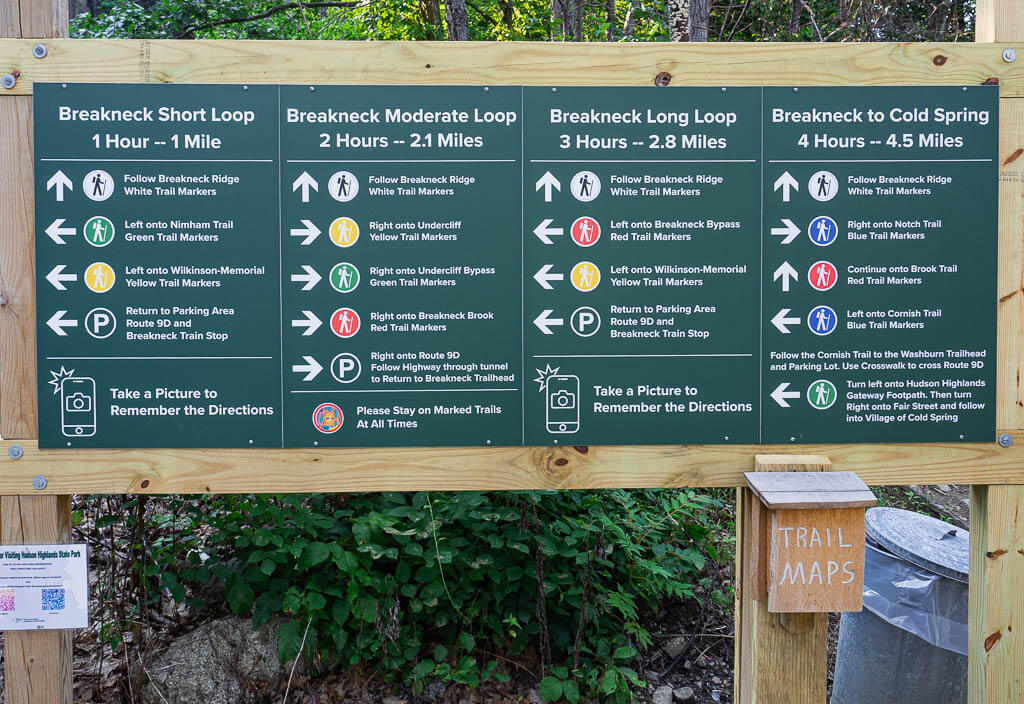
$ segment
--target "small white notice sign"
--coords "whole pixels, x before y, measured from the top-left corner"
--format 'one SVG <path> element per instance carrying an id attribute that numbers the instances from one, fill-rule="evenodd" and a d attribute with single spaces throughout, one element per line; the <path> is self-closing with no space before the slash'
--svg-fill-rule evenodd
<path id="1" fill-rule="evenodd" d="M 87 546 L 83 544 L 57 544 L 53 545 L 0 545 L 0 630 L 70 629 L 88 627 L 88 589 Z"/>

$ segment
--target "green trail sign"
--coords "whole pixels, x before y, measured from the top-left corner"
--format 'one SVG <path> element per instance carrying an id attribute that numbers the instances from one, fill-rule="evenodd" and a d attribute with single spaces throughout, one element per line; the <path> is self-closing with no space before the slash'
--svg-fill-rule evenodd
<path id="1" fill-rule="evenodd" d="M 253 447 L 846 442 L 990 440 L 995 428 L 997 87 L 766 88 L 590 88 L 37 84 L 35 94 L 39 436 L 42 447 Z"/>

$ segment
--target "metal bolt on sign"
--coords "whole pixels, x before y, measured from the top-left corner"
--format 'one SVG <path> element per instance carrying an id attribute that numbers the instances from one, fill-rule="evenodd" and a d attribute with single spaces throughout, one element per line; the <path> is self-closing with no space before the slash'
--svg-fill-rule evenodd
<path id="1" fill-rule="evenodd" d="M 1002 55 L 1004 62 L 1010 63 L 1015 61 L 1016 55 L 1015 49 L 1011 48 L 1007 48 L 1003 50 Z"/>
<path id="2" fill-rule="evenodd" d="M 12 445 L 8 450 L 8 454 L 11 459 L 15 460 L 20 459 L 23 455 L 23 450 L 21 446 L 17 445 Z"/>
<path id="3" fill-rule="evenodd" d="M 8 73 L 3 75 L 0 79 L 0 85 L 5 89 L 13 89 L 15 86 L 17 81 L 16 77 L 12 74 Z"/>
<path id="4" fill-rule="evenodd" d="M 1008 433 L 1001 433 L 998 438 L 998 443 L 1002 448 L 1007 448 L 1013 445 L 1013 436 Z"/>
<path id="5" fill-rule="evenodd" d="M 47 481 L 44 475 L 36 475 L 32 480 L 32 484 L 33 488 L 37 490 L 41 490 L 45 489 L 47 485 Z"/>
<path id="6" fill-rule="evenodd" d="M 35 44 L 32 51 L 34 58 L 41 59 L 46 57 L 48 52 L 47 47 L 43 44 Z"/>

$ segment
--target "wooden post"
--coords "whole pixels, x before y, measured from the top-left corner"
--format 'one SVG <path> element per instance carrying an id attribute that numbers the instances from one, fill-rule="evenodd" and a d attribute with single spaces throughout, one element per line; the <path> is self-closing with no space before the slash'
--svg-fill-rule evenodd
<path id="1" fill-rule="evenodd" d="M 1024 702 L 1024 636 L 1019 625 L 1024 621 L 1024 491 L 1024 486 L 1014 485 L 972 486 L 971 501 L 971 532 L 969 658 L 969 704 L 1006 704 Z M 1024 313 L 1020 243 L 1024 228 L 1024 167 L 1019 160 L 1024 141 L 1024 101 L 1013 98 L 1000 99 L 999 297 L 1002 335 L 1000 343 L 998 427 L 1010 429 L 1024 428 L 1024 396 L 1020 374 L 1024 361 L 1021 348 L 1021 320 Z M 1024 40 L 1024 6 L 1017 0 L 977 0 L 976 42 L 1007 42 Z M 1004 56 L 1004 60 L 1024 61 L 1024 56 Z"/>
<path id="2" fill-rule="evenodd" d="M 758 598 L 749 568 L 750 560 L 745 559 L 757 547 L 752 545 L 754 503 L 759 502 L 750 489 L 737 489 L 736 638 L 736 661 L 734 671 L 735 700 L 741 704 L 824 704 L 826 695 L 827 661 L 827 613 L 769 614 L 766 600 Z M 757 455 L 755 459 L 755 471 L 830 471 L 832 462 L 827 457 L 812 455 Z"/>
<path id="3" fill-rule="evenodd" d="M 5 340 L 5 352 L 0 358 L 0 436 L 7 439 L 33 438 L 36 434 L 34 297 L 32 105 L 30 96 L 3 95 L 0 89 L 0 142 L 5 152 L 0 161 L 0 339 Z M 5 701 L 9 704 L 69 704 L 72 700 L 72 655 L 70 630 L 5 631 Z M 70 496 L 5 496 L 0 499 L 0 543 L 54 543 L 70 541 Z M 0 36 L 31 38 L 67 37 L 68 0 L 0 0 Z"/>

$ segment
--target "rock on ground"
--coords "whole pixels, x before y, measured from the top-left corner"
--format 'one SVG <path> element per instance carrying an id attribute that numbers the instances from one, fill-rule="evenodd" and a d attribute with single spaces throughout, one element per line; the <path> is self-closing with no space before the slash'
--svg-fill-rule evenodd
<path id="1" fill-rule="evenodd" d="M 667 685 L 658 687 L 654 692 L 651 700 L 652 704 L 672 704 L 673 700 L 673 688 Z"/>
<path id="2" fill-rule="evenodd" d="M 143 704 L 233 704 L 261 699 L 260 695 L 275 691 L 290 671 L 290 665 L 281 666 L 277 650 L 277 623 L 271 622 L 254 631 L 250 620 L 231 617 L 226 617 L 203 625 L 172 642 L 167 650 L 147 665 L 147 680 L 141 696 Z"/>
<path id="3" fill-rule="evenodd" d="M 689 686 L 676 689 L 673 693 L 673 697 L 678 704 L 695 704 L 696 700 L 696 696 L 695 691 Z"/>

